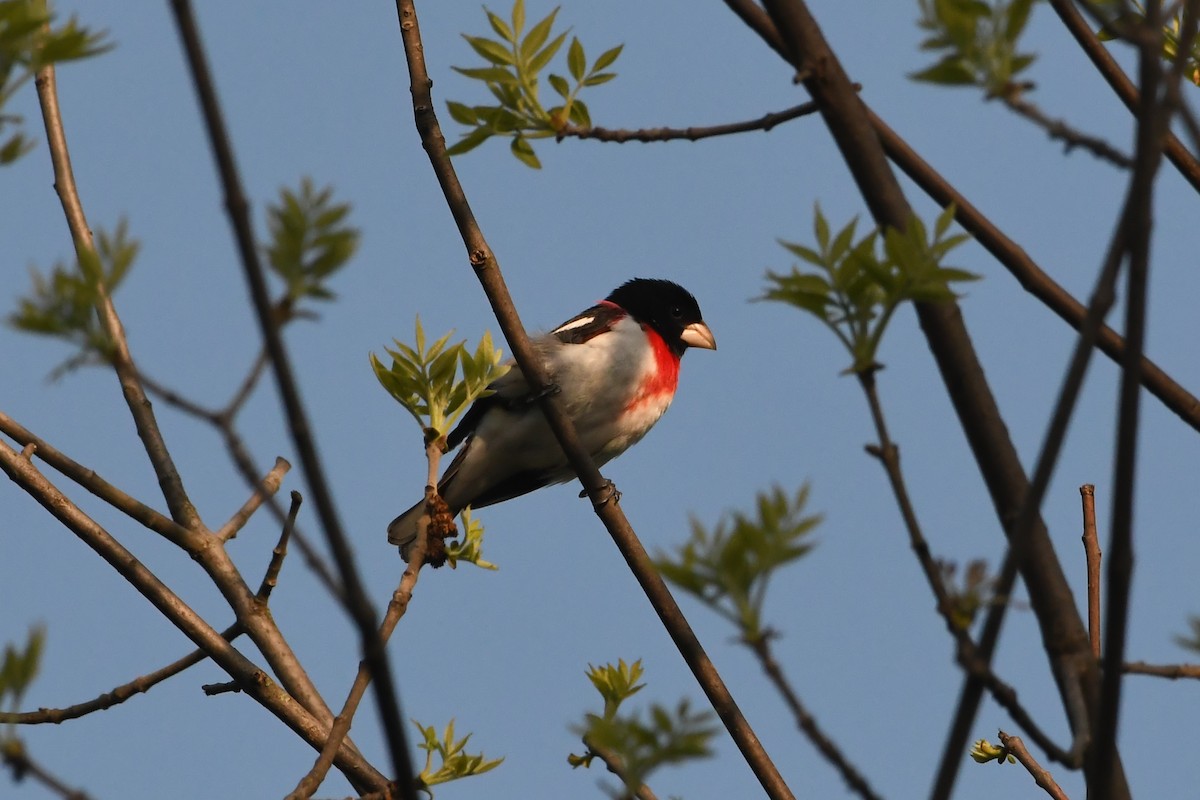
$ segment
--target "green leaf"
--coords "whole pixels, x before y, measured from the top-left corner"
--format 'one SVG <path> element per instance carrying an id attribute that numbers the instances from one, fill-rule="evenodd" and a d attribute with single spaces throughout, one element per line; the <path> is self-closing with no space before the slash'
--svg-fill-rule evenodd
<path id="1" fill-rule="evenodd" d="M 1010 43 L 1015 43 L 1026 26 L 1033 6 L 1033 0 L 1011 0 L 1006 12 L 1005 31 L 1006 37 Z"/>
<path id="2" fill-rule="evenodd" d="M 564 100 L 570 98 L 570 86 L 566 79 L 558 75 L 552 74 L 548 76 L 548 81 L 552 87 Z"/>
<path id="3" fill-rule="evenodd" d="M 970 85 L 975 85 L 977 81 L 975 74 L 969 67 L 956 58 L 947 58 L 926 69 L 909 75 L 910 79 L 914 80 L 951 86 Z"/>
<path id="4" fill-rule="evenodd" d="M 586 71 L 587 64 L 584 50 L 582 45 L 577 37 L 573 37 L 568 52 L 568 70 L 577 83 L 582 81 Z"/>
<path id="5" fill-rule="evenodd" d="M 599 85 L 606 83 L 617 77 L 617 73 L 599 73 L 585 78 L 582 85 L 587 87 Z"/>
<path id="6" fill-rule="evenodd" d="M 568 34 L 564 32 L 558 36 L 529 60 L 526 66 L 526 72 L 531 75 L 536 75 L 545 67 L 558 51 Z"/>
<path id="7" fill-rule="evenodd" d="M 524 28 L 525 22 L 525 13 L 524 0 L 515 0 L 512 12 L 512 26 L 515 34 L 519 36 Z"/>
<path id="8" fill-rule="evenodd" d="M 468 152 L 481 144 L 494 134 L 486 128 L 481 127 L 467 133 L 457 142 L 452 146 L 447 149 L 447 155 L 452 156 L 457 156 Z"/>
<path id="9" fill-rule="evenodd" d="M 506 66 L 514 64 L 514 58 L 512 52 L 501 43 L 482 37 L 476 37 L 464 35 L 463 37 L 478 54 L 493 64 L 501 66 Z"/>
<path id="10" fill-rule="evenodd" d="M 493 29 L 502 39 L 511 44 L 517 42 L 514 34 L 508 23 L 485 7 L 485 12 Z"/>
<path id="11" fill-rule="evenodd" d="M 617 60 L 623 49 L 623 45 L 618 45 L 601 54 L 593 65 L 591 71 L 595 73 L 609 66 Z"/>
<path id="12" fill-rule="evenodd" d="M 589 112 L 587 106 L 581 101 L 577 99 L 572 104 L 569 113 L 569 118 L 572 123 L 582 128 L 591 128 L 592 124 Z"/>
<path id="13" fill-rule="evenodd" d="M 519 82 L 518 78 L 506 68 L 498 66 L 478 68 L 468 68 L 452 67 L 453 70 L 467 77 L 492 83 L 517 86 Z"/>
<path id="14" fill-rule="evenodd" d="M 461 103 L 453 101 L 448 101 L 447 106 L 450 116 L 457 122 L 464 125 L 473 126 L 477 125 L 479 119 L 478 115 L 473 108 Z"/>
<path id="15" fill-rule="evenodd" d="M 512 141 L 510 148 L 513 155 L 519 160 L 527 166 L 534 169 L 541 169 L 541 164 L 532 147 L 524 136 L 515 136 Z"/>
<path id="16" fill-rule="evenodd" d="M 528 62 L 547 40 L 559 10 L 557 6 L 552 12 L 534 26 L 522 42 L 520 48 L 521 59 Z"/>

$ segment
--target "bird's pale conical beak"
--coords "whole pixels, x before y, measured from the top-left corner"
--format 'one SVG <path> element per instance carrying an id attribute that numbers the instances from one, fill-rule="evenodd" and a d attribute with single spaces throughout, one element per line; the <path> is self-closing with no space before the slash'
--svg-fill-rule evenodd
<path id="1" fill-rule="evenodd" d="M 681 334 L 680 338 L 687 346 L 713 350 L 717 349 L 715 338 L 708 326 L 703 322 L 695 322 L 685 327 Z"/>

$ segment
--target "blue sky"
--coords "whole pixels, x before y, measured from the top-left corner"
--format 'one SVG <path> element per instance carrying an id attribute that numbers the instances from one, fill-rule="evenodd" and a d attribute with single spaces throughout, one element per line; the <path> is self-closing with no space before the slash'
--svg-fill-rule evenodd
<path id="1" fill-rule="evenodd" d="M 810 510 L 825 514 L 814 553 L 777 577 L 766 607 L 781 662 L 816 718 L 885 796 L 926 794 L 960 683 L 950 643 L 910 550 L 881 468 L 861 447 L 874 439 L 866 406 L 838 343 L 818 323 L 784 306 L 748 302 L 763 290 L 763 271 L 791 266 L 776 240 L 809 241 L 814 202 L 837 224 L 866 211 L 821 121 L 806 117 L 761 134 L 668 144 L 541 143 L 542 171 L 529 171 L 493 142 L 455 162 L 528 328 L 549 329 L 634 275 L 673 278 L 696 294 L 721 350 L 687 354 L 676 404 L 640 446 L 604 470 L 623 490 L 622 507 L 652 553 L 684 541 L 689 514 L 710 523 L 770 485 L 811 483 Z M 306 2 L 246 5 L 222 0 L 197 9 L 259 231 L 265 203 L 306 174 L 352 203 L 363 245 L 316 322 L 294 324 L 286 335 L 332 484 L 370 594 L 382 606 L 403 569 L 383 534 L 388 521 L 418 498 L 425 471 L 418 430 L 375 382 L 366 355 L 411 334 L 413 319 L 471 340 L 495 327 L 415 133 L 394 7 Z M 583 674 L 589 664 L 643 658 L 648 686 L 637 699 L 668 704 L 701 694 L 589 506 L 567 485 L 484 511 L 486 554 L 501 570 L 426 571 L 390 647 L 406 715 L 439 727 L 453 717 L 479 750 L 508 760 L 492 773 L 440 789 L 439 798 L 599 797 L 600 771 L 571 771 L 565 756 L 581 746 L 569 729 L 600 702 Z M 111 229 L 124 216 L 143 251 L 116 300 L 135 356 L 146 373 L 212 406 L 226 401 L 257 351 L 257 335 L 167 4 L 61 4 L 108 31 L 118 47 L 101 58 L 59 69 L 60 95 L 77 178 L 92 227 Z M 971 91 L 920 86 L 904 77 L 930 61 L 917 47 L 916 3 L 813 2 L 826 34 L 874 109 L 1075 296 L 1086 297 L 1112 229 L 1126 177 L 1081 151 L 1066 155 L 1042 133 Z M 251 701 L 237 695 L 205 698 L 198 685 L 223 679 L 208 662 L 117 708 L 68 724 L 22 730 L 33 755 L 96 797 L 269 797 L 285 794 L 312 764 L 312 752 Z M 79 703 L 189 652 L 190 644 L 104 564 L 7 481 L 0 488 L 0 641 L 20 640 L 37 620 L 50 629 L 43 671 L 25 707 Z M 807 100 L 781 62 L 720 3 L 567 3 L 559 14 L 594 54 L 624 42 L 618 78 L 588 99 L 594 121 L 609 128 L 702 125 L 748 119 Z M 922 524 L 936 554 L 955 561 L 1000 559 L 1003 537 L 911 310 L 899 312 L 881 349 L 880 391 Z M 1172 639 L 1196 612 L 1198 438 L 1153 399 L 1146 398 L 1136 510 L 1137 563 L 1128 656 L 1159 663 L 1186 659 Z M 163 506 L 112 375 L 92 368 L 48 384 L 45 377 L 68 349 L 1 329 L 0 409 L 135 496 Z M 950 260 L 984 277 L 967 288 L 961 308 L 1012 435 L 1027 464 L 1034 459 L 1073 339 L 1071 332 L 973 243 Z M 1168 166 L 1157 187 L 1148 352 L 1184 386 L 1200 386 L 1195 340 L 1195 196 Z M 1095 483 L 1102 536 L 1108 534 L 1117 371 L 1097 356 L 1043 513 L 1079 598 L 1084 584 L 1077 485 Z M 1134 677 L 1126 682 L 1121 743 L 1132 788 L 1142 796 L 1169 797 L 1200 781 L 1192 749 L 1195 685 Z M 797 797 L 840 797 L 844 785 L 806 742 L 726 623 L 684 598 L 682 607 Z M 1043 109 L 1129 150 L 1132 121 L 1047 9 L 1037 8 L 1025 46 L 1041 55 L 1030 74 Z M 271 607 L 330 704 L 339 705 L 357 664 L 350 624 L 293 554 Z M 29 288 L 25 269 L 71 255 L 44 145 L 5 172 L 6 310 Z M 246 499 L 215 434 L 157 403 L 160 420 L 189 489 L 209 525 L 217 525 Z M 477 60 L 458 33 L 489 33 L 479 5 L 423 3 L 418 8 L 443 129 L 457 136 L 443 101 L 484 102 L 479 88 L 449 70 Z M 231 615 L 199 569 L 169 545 L 64 483 L 64 489 L 219 628 Z M 1010 614 L 996 667 L 1061 742 L 1067 731 L 1031 613 Z M 689 798 L 756 796 L 756 781 L 723 733 L 714 759 L 656 775 L 652 789 Z M 266 383 L 240 421 L 260 463 L 292 454 L 273 389 Z M 957 797 L 1039 797 L 1025 772 L 965 764 Z M 239 565 L 257 581 L 278 531 L 263 513 L 231 545 Z M 387 763 L 373 712 L 365 703 L 352 736 L 378 765 Z M 1015 727 L 989 702 L 975 725 L 976 737 Z M 40 128 L 32 86 L 16 102 L 34 134 Z M 929 220 L 937 209 L 906 183 L 912 205 Z M 1066 791 L 1082 798 L 1079 777 L 1055 770 Z M 318 796 L 345 795 L 349 788 L 334 775 Z M 529 0 L 531 19 L 553 7 Z M 15 796 L 49 796 L 28 783 Z M 300 523 L 316 533 L 310 505 Z M 303 488 L 296 469 L 283 488 Z"/>

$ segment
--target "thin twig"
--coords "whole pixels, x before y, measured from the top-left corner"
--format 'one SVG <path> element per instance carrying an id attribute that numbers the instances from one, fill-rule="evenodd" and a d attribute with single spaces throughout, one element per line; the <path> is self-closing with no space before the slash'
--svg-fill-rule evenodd
<path id="1" fill-rule="evenodd" d="M 0 411 L 0 431 L 18 443 L 25 446 L 34 445 L 36 457 L 63 475 L 121 512 L 185 550 L 189 550 L 201 540 L 201 535 L 187 529 L 168 517 L 139 501 L 108 482 L 93 470 L 78 463 Z"/>
<path id="2" fill-rule="evenodd" d="M 1100 658 L 1101 652 L 1100 580 L 1101 556 L 1095 517 L 1094 484 L 1084 484 L 1080 489 L 1083 519 L 1083 529 L 1082 540 L 1085 553 L 1087 577 L 1088 619 L 1089 636 L 1093 653 L 1096 658 Z"/>
<path id="3" fill-rule="evenodd" d="M 819 109 L 815 102 L 807 102 L 779 112 L 769 113 L 757 119 L 711 126 L 690 126 L 686 128 L 663 127 L 631 130 L 623 129 L 612 129 L 596 126 L 583 128 L 570 125 L 558 133 L 558 140 L 565 138 L 591 139 L 603 142 L 622 143 L 633 141 L 646 143 L 679 140 L 695 141 L 707 138 L 759 130 L 765 132 L 782 123 L 804 116 L 816 113 Z"/>
<path id="4" fill-rule="evenodd" d="M 1009 109 L 1037 125 L 1047 132 L 1050 138 L 1062 141 L 1066 152 L 1070 152 L 1073 148 L 1080 147 L 1090 152 L 1096 157 L 1109 162 L 1123 169 L 1132 168 L 1132 159 L 1101 138 L 1083 133 L 1074 129 L 1064 121 L 1050 118 L 1035 104 L 1022 96 L 1019 89 L 1015 88 L 999 97 Z"/>
<path id="5" fill-rule="evenodd" d="M 1056 744 L 1020 703 L 1015 689 L 995 675 L 990 666 L 990 657 L 984 658 L 970 635 L 955 618 L 953 601 L 945 585 L 943 574 L 933 556 L 922 531 L 906 487 L 899 461 L 899 450 L 891 439 L 878 395 L 874 370 L 867 370 L 858 374 L 880 442 L 879 446 L 869 448 L 869 452 L 879 459 L 884 468 L 910 539 L 910 544 L 934 595 L 938 612 L 956 643 L 956 658 L 962 668 L 977 678 L 982 688 L 987 689 L 995 701 L 1008 711 L 1015 722 L 1056 761 L 1077 766 L 1082 756 L 1082 751 L 1067 751 Z"/>
<path id="6" fill-rule="evenodd" d="M 891 161 L 942 207 L 955 206 L 955 220 L 968 232 L 1015 278 L 1021 286 L 1077 331 L 1082 331 L 1088 316 L 1088 308 L 1048 275 L 1032 258 L 918 154 L 878 116 L 868 109 L 872 125 Z M 1200 401 L 1155 363 L 1142 355 L 1142 378 L 1144 387 L 1169 409 L 1195 430 L 1200 431 Z M 1101 324 L 1094 335 L 1095 346 L 1118 365 L 1124 357 L 1126 347 L 1124 339 L 1114 329 Z"/>
<path id="7" fill-rule="evenodd" d="M 1037 762 L 1029 752 L 1019 737 L 1007 735 L 1004 731 L 999 731 L 998 737 L 1003 747 L 1021 763 L 1034 779 L 1035 783 L 1044 790 L 1054 800 L 1070 800 L 1066 794 L 1053 779 L 1052 775 Z"/>
<path id="8" fill-rule="evenodd" d="M 393 772 L 404 800 L 416 800 L 411 759 L 398 696 L 389 665 L 388 655 L 376 632 L 375 614 L 358 574 L 349 542 L 342 528 L 299 394 L 288 354 L 273 316 L 257 245 L 250 222 L 249 208 L 241 183 L 228 134 L 189 0 L 170 0 L 197 94 L 224 193 L 225 204 L 261 331 L 271 363 L 291 433 L 319 517 L 345 589 L 346 606 L 359 633 L 361 649 L 373 675 L 377 705 L 393 767 Z"/>
<path id="9" fill-rule="evenodd" d="M 360 665 L 341 709 L 335 718 L 328 737 L 313 766 L 285 800 L 306 800 L 313 795 L 325 779 L 341 741 L 347 736 L 359 705 L 371 680 L 371 672 L 364 660 Z M 427 540 L 425 534 L 428 520 L 422 519 L 418 526 L 418 537 L 409 552 L 408 565 L 386 611 L 378 633 L 380 640 L 386 645 L 401 617 L 405 614 L 422 567 L 426 561 Z M 428 464 L 428 479 L 432 485 L 436 484 L 442 450 L 431 441 L 425 448 Z"/>
<path id="10" fill-rule="evenodd" d="M 623 794 L 613 795 L 621 800 L 631 800 L 635 798 L 639 800 L 657 800 L 657 795 L 643 782 L 635 782 L 629 774 L 620 755 L 612 750 L 594 741 L 593 737 L 585 735 L 582 740 L 588 751 L 602 761 L 610 772 L 621 780 L 625 790 Z"/>
<path id="11" fill-rule="evenodd" d="M 547 390 L 552 385 L 541 358 L 535 353 L 512 302 L 497 261 L 482 234 L 446 151 L 445 141 L 434 111 L 431 86 L 413 0 L 397 0 L 396 5 L 410 80 L 416 128 L 468 252 L 469 261 L 486 294 L 509 347 L 532 392 L 539 397 L 539 404 L 569 463 L 592 502 L 593 509 L 604 524 L 692 672 L 769 797 L 780 800 L 794 796 L 737 705 L 617 503 L 612 501 L 614 486 L 603 477 L 580 442 L 557 394 Z"/>
<path id="12" fill-rule="evenodd" d="M 752 639 L 743 639 L 743 643 L 755 653 L 764 672 L 783 698 L 798 726 L 826 760 L 836 768 L 851 791 L 868 800 L 879 800 L 881 796 L 874 791 L 867 780 L 845 756 L 837 745 L 822 731 L 815 718 L 806 708 L 784 674 L 773 654 L 770 643 L 773 634 L 769 631 Z"/>
<path id="13" fill-rule="evenodd" d="M 207 658 L 207 652 L 202 649 L 196 649 L 187 655 L 154 671 L 138 677 L 88 701 L 61 708 L 40 708 L 36 711 L 10 713 L 0 712 L 0 724 L 6 723 L 30 725 L 37 724 L 57 724 L 98 711 L 106 710 L 122 703 L 134 696 L 147 692 L 157 684 L 184 671 Z M 242 634 L 241 626 L 235 623 L 219 634 L 224 640 L 231 642 Z"/>
<path id="14" fill-rule="evenodd" d="M 1139 90 L 1129 79 L 1104 45 L 1097 37 L 1091 25 L 1085 20 L 1072 0 L 1050 0 L 1050 4 L 1098 71 L 1133 115 L 1139 114 L 1140 103 Z M 1196 191 L 1200 193 L 1200 162 L 1168 129 L 1165 134 L 1164 152 L 1175 168 Z M 1189 49 L 1181 46 L 1180 51 L 1186 53 Z"/>
<path id="15" fill-rule="evenodd" d="M 287 551 L 287 547 L 294 531 L 296 518 L 302 501 L 302 497 L 299 492 L 293 490 L 290 494 L 290 507 L 286 521 L 282 528 L 280 536 L 275 547 L 272 552 L 272 557 L 256 595 L 261 602 L 268 602 L 278 580 Z"/>
<path id="16" fill-rule="evenodd" d="M 212 627 L 103 528 L 85 514 L 37 470 L 35 466 L 4 444 L 0 442 L 0 468 L 20 487 L 108 563 L 175 626 L 205 652 L 258 702 L 315 748 L 323 744 L 327 728 L 265 672 L 232 646 Z M 348 747 L 342 747 L 337 763 L 344 773 L 363 784 L 385 785 L 387 781 L 358 754 Z"/>
<path id="17" fill-rule="evenodd" d="M 1127 662 L 1121 667 L 1126 674 L 1135 674 L 1159 677 L 1175 680 L 1180 679 L 1200 679 L 1200 665 L 1191 664 L 1158 665 L 1140 661 L 1135 662 Z"/>
<path id="18" fill-rule="evenodd" d="M 203 524 L 187 493 L 160 431 L 150 403 L 146 396 L 126 340 L 123 326 L 106 287 L 97 280 L 97 315 L 112 348 L 111 360 L 134 423 L 156 475 L 173 519 L 182 526 L 197 530 L 203 529 Z M 58 98 L 54 65 L 46 65 L 37 71 L 36 86 L 48 141 L 55 180 L 55 184 L 79 258 L 98 259 L 73 174 Z"/>
<path id="19" fill-rule="evenodd" d="M 1075 606 L 1073 595 L 1042 519 L 1019 534 L 1010 524 L 1028 495 L 1029 481 L 984 374 L 956 301 L 939 303 L 915 302 L 918 320 L 1003 527 L 1014 548 L 1016 562 L 1028 589 L 1032 608 L 1049 643 L 1051 635 L 1055 646 L 1044 648 L 1075 738 L 1074 751 L 1087 738 L 1088 724 L 1080 679 L 1090 695 L 1100 679 L 1089 650 L 1086 629 Z M 800 0 L 765 0 L 765 11 L 749 0 L 726 0 L 727 4 L 759 31 L 773 31 L 775 36 L 763 38 L 778 49 L 800 75 L 809 94 L 821 104 L 822 115 L 878 227 L 904 230 L 913 214 L 883 150 L 868 113 L 806 4 Z"/>
<path id="20" fill-rule="evenodd" d="M 261 505 L 265 498 L 273 495 L 278 491 L 284 476 L 291 466 L 283 457 L 277 457 L 275 465 L 272 469 L 256 486 L 253 494 L 235 514 L 216 532 L 218 537 L 223 541 L 227 541 L 235 537 Z"/>
<path id="21" fill-rule="evenodd" d="M 1114 796 L 1116 745 L 1133 564 L 1133 510 L 1140 415 L 1139 369 L 1146 324 L 1150 237 L 1153 217 L 1154 180 L 1163 156 L 1164 135 L 1169 128 L 1170 107 L 1158 99 L 1164 76 L 1161 61 L 1162 32 L 1161 3 L 1157 0 L 1148 0 L 1139 43 L 1139 102 L 1137 111 L 1136 160 L 1129 191 L 1128 236 L 1128 266 L 1125 326 L 1128 354 L 1122 365 L 1113 478 L 1113 499 L 1106 588 L 1103 676 L 1097 718 L 1094 724 L 1092 756 L 1088 772 L 1089 797 L 1104 800 Z M 1196 33 L 1196 20 L 1185 16 L 1187 43 Z"/>
<path id="22" fill-rule="evenodd" d="M 31 777 L 56 795 L 66 800 L 91 800 L 90 796 L 82 790 L 71 788 L 30 757 L 24 746 L 20 741 L 13 739 L 0 745 L 0 761 L 12 771 L 14 783 Z"/>
<path id="23" fill-rule="evenodd" d="M 60 709 L 42 708 L 35 712 L 8 713 L 0 712 L 0 723 L 27 724 L 58 723 L 77 718 L 96 711 L 105 710 L 121 703 L 138 694 L 146 692 L 159 683 L 182 672 L 207 658 L 209 654 L 203 649 L 197 649 L 187 655 L 163 667 L 119 686 L 89 701 Z M 265 573 L 256 597 L 263 603 L 267 603 L 280 573 L 290 529 L 290 524 L 285 526 Z M 240 623 L 235 622 L 219 635 L 230 643 L 244 632 Z M 292 524 L 300 503 L 300 495 L 293 491 L 292 498 L 293 503 L 288 522 Z"/>

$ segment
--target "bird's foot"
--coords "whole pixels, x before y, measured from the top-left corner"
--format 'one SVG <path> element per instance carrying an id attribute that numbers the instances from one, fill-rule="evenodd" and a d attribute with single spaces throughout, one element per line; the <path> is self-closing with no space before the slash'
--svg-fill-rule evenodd
<path id="1" fill-rule="evenodd" d="M 605 479 L 605 484 L 598 494 L 597 498 L 592 500 L 594 507 L 599 508 L 611 502 L 615 504 L 619 504 L 621 493 L 611 479 Z M 579 493 L 579 497 L 583 498 L 588 496 L 588 490 L 584 489 Z"/>

